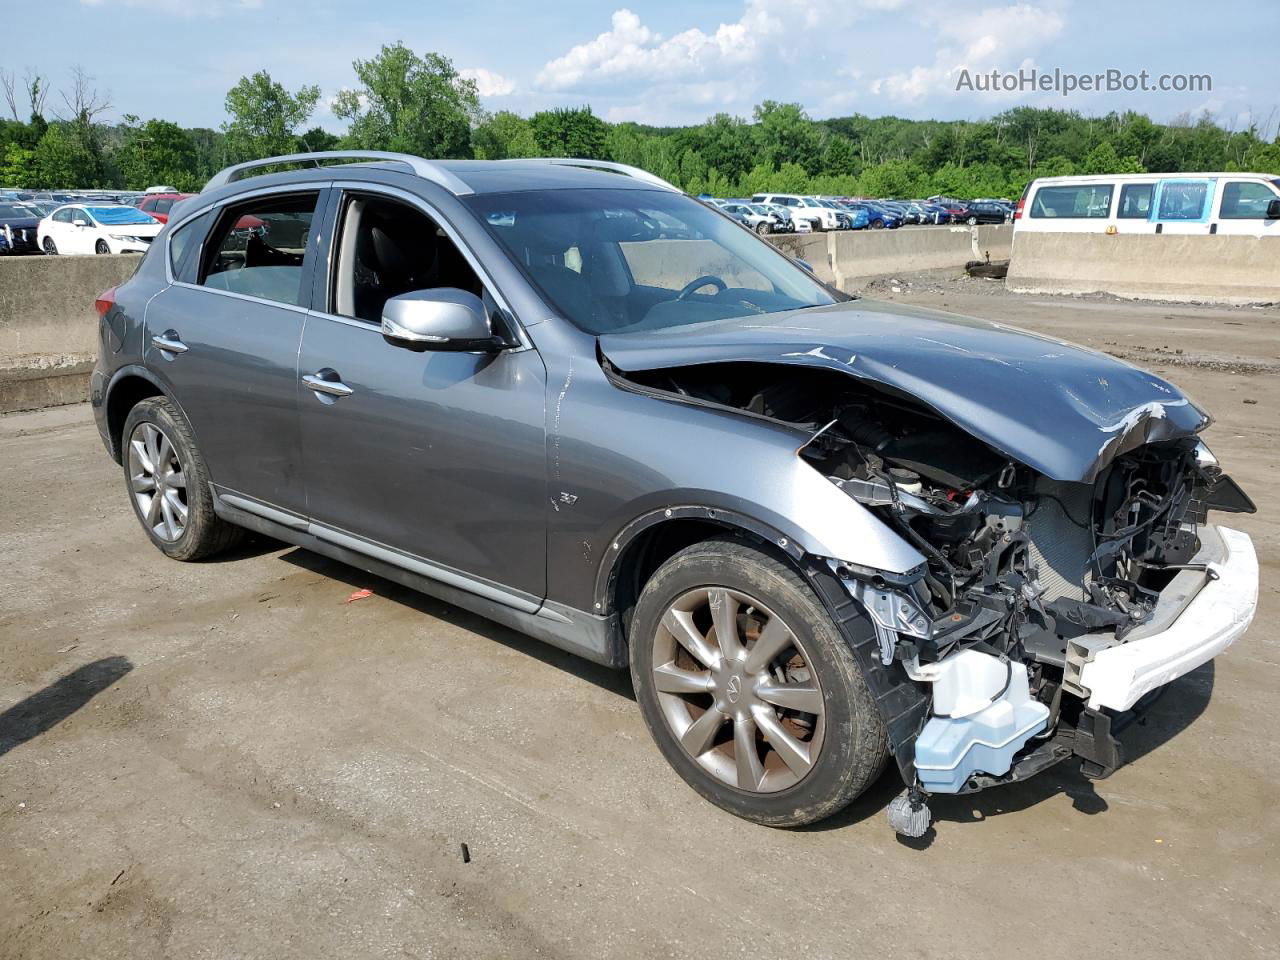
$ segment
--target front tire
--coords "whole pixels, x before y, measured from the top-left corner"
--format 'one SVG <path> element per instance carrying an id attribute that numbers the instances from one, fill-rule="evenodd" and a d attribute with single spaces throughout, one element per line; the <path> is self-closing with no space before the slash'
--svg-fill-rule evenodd
<path id="1" fill-rule="evenodd" d="M 95 253 L 99 255 L 106 255 L 111 253 L 109 246 L 105 240 L 99 239 L 95 245 Z"/>
<path id="2" fill-rule="evenodd" d="M 128 413 L 122 433 L 122 461 L 126 487 L 136 515 L 152 543 L 170 558 L 183 561 L 198 560 L 226 549 L 240 540 L 244 531 L 218 518 L 214 512 L 208 472 L 186 419 L 167 397 L 151 397 L 140 402 Z"/>
<path id="3" fill-rule="evenodd" d="M 762 221 L 755 226 L 755 231 L 759 236 L 764 236 L 770 233 L 769 223 Z"/>
<path id="4" fill-rule="evenodd" d="M 967 225 L 973 226 L 977 225 L 978 221 L 977 217 L 971 216 L 966 221 Z"/>
<path id="5" fill-rule="evenodd" d="M 643 718 L 664 757 L 690 786 L 707 800 L 744 819 L 774 827 L 793 827 L 824 819 L 848 805 L 880 775 L 888 754 L 886 732 L 852 651 L 811 589 L 793 569 L 766 553 L 733 540 L 713 540 L 691 546 L 670 559 L 648 581 L 637 604 L 629 633 L 632 680 Z"/>

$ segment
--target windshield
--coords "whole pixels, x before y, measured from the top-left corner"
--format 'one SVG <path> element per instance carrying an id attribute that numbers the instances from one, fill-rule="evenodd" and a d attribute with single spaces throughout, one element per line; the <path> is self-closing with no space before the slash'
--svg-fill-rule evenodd
<path id="1" fill-rule="evenodd" d="M 158 224 L 157 220 L 148 214 L 135 208 L 127 206 L 88 207 L 87 209 L 95 221 L 101 225 L 107 226 L 130 225 L 151 225 Z"/>
<path id="2" fill-rule="evenodd" d="M 753 314 L 767 314 L 836 302 L 847 297 L 821 284 L 802 268 L 741 226 L 686 196 L 666 191 L 590 189 L 476 195 L 464 201 L 562 316 L 592 335 L 659 329 Z"/>
<path id="3" fill-rule="evenodd" d="M 33 212 L 22 207 L 9 204 L 0 204 L 0 218 L 7 219 L 29 219 L 33 217 Z"/>

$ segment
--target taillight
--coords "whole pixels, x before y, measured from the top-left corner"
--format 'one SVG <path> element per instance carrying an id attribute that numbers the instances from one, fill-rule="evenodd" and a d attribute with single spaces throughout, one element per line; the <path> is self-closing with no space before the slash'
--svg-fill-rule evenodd
<path id="1" fill-rule="evenodd" d="M 1014 220 L 1020 219 L 1023 213 L 1025 201 L 1029 190 L 1029 185 L 1022 193 L 1016 205 L 1013 217 Z"/>
<path id="2" fill-rule="evenodd" d="M 116 287 L 112 287 L 100 294 L 95 301 L 95 308 L 100 318 L 104 318 L 107 313 L 115 303 L 115 299 Z"/>

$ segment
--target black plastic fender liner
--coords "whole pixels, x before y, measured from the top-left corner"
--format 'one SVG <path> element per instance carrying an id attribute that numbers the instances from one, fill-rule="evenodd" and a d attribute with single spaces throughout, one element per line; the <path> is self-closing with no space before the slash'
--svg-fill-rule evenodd
<path id="1" fill-rule="evenodd" d="M 899 661 L 886 665 L 881 660 L 879 643 L 871 619 L 827 565 L 812 557 L 805 557 L 804 573 L 850 646 L 866 680 L 886 728 L 890 748 L 905 784 L 910 787 L 916 783 L 915 742 L 929 712 L 931 697 L 925 686 L 910 679 Z"/>

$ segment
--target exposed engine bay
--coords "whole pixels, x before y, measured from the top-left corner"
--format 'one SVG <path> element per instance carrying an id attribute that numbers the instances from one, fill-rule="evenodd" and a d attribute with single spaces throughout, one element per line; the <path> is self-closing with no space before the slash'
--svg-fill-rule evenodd
<path id="1" fill-rule="evenodd" d="M 793 425 L 809 434 L 797 452 L 811 466 L 912 544 L 927 562 L 904 582 L 889 584 L 875 572 L 844 563 L 836 570 L 879 621 L 883 664 L 901 663 L 913 680 L 951 682 L 936 665 L 958 663 L 954 654 L 969 650 L 964 662 L 981 660 L 1025 666 L 1028 708 L 1019 700 L 1020 716 L 1038 720 L 1021 727 L 1050 737 L 1061 719 L 1075 728 L 1085 709 L 1067 669 L 1073 640 L 1121 642 L 1156 618 L 1162 592 L 1180 572 L 1193 568 L 1207 511 L 1254 512 L 1249 498 L 1222 471 L 1195 433 L 1134 446 L 1101 465 L 1092 484 L 1053 480 L 978 439 L 896 389 L 829 370 L 750 362 L 727 362 L 628 373 L 626 380 L 659 392 Z M 966 768 L 940 788 L 952 792 L 976 788 Z M 1014 674 L 997 673 L 991 687 L 1006 696 Z M 1003 760 L 1007 771 L 1014 749 Z"/>

